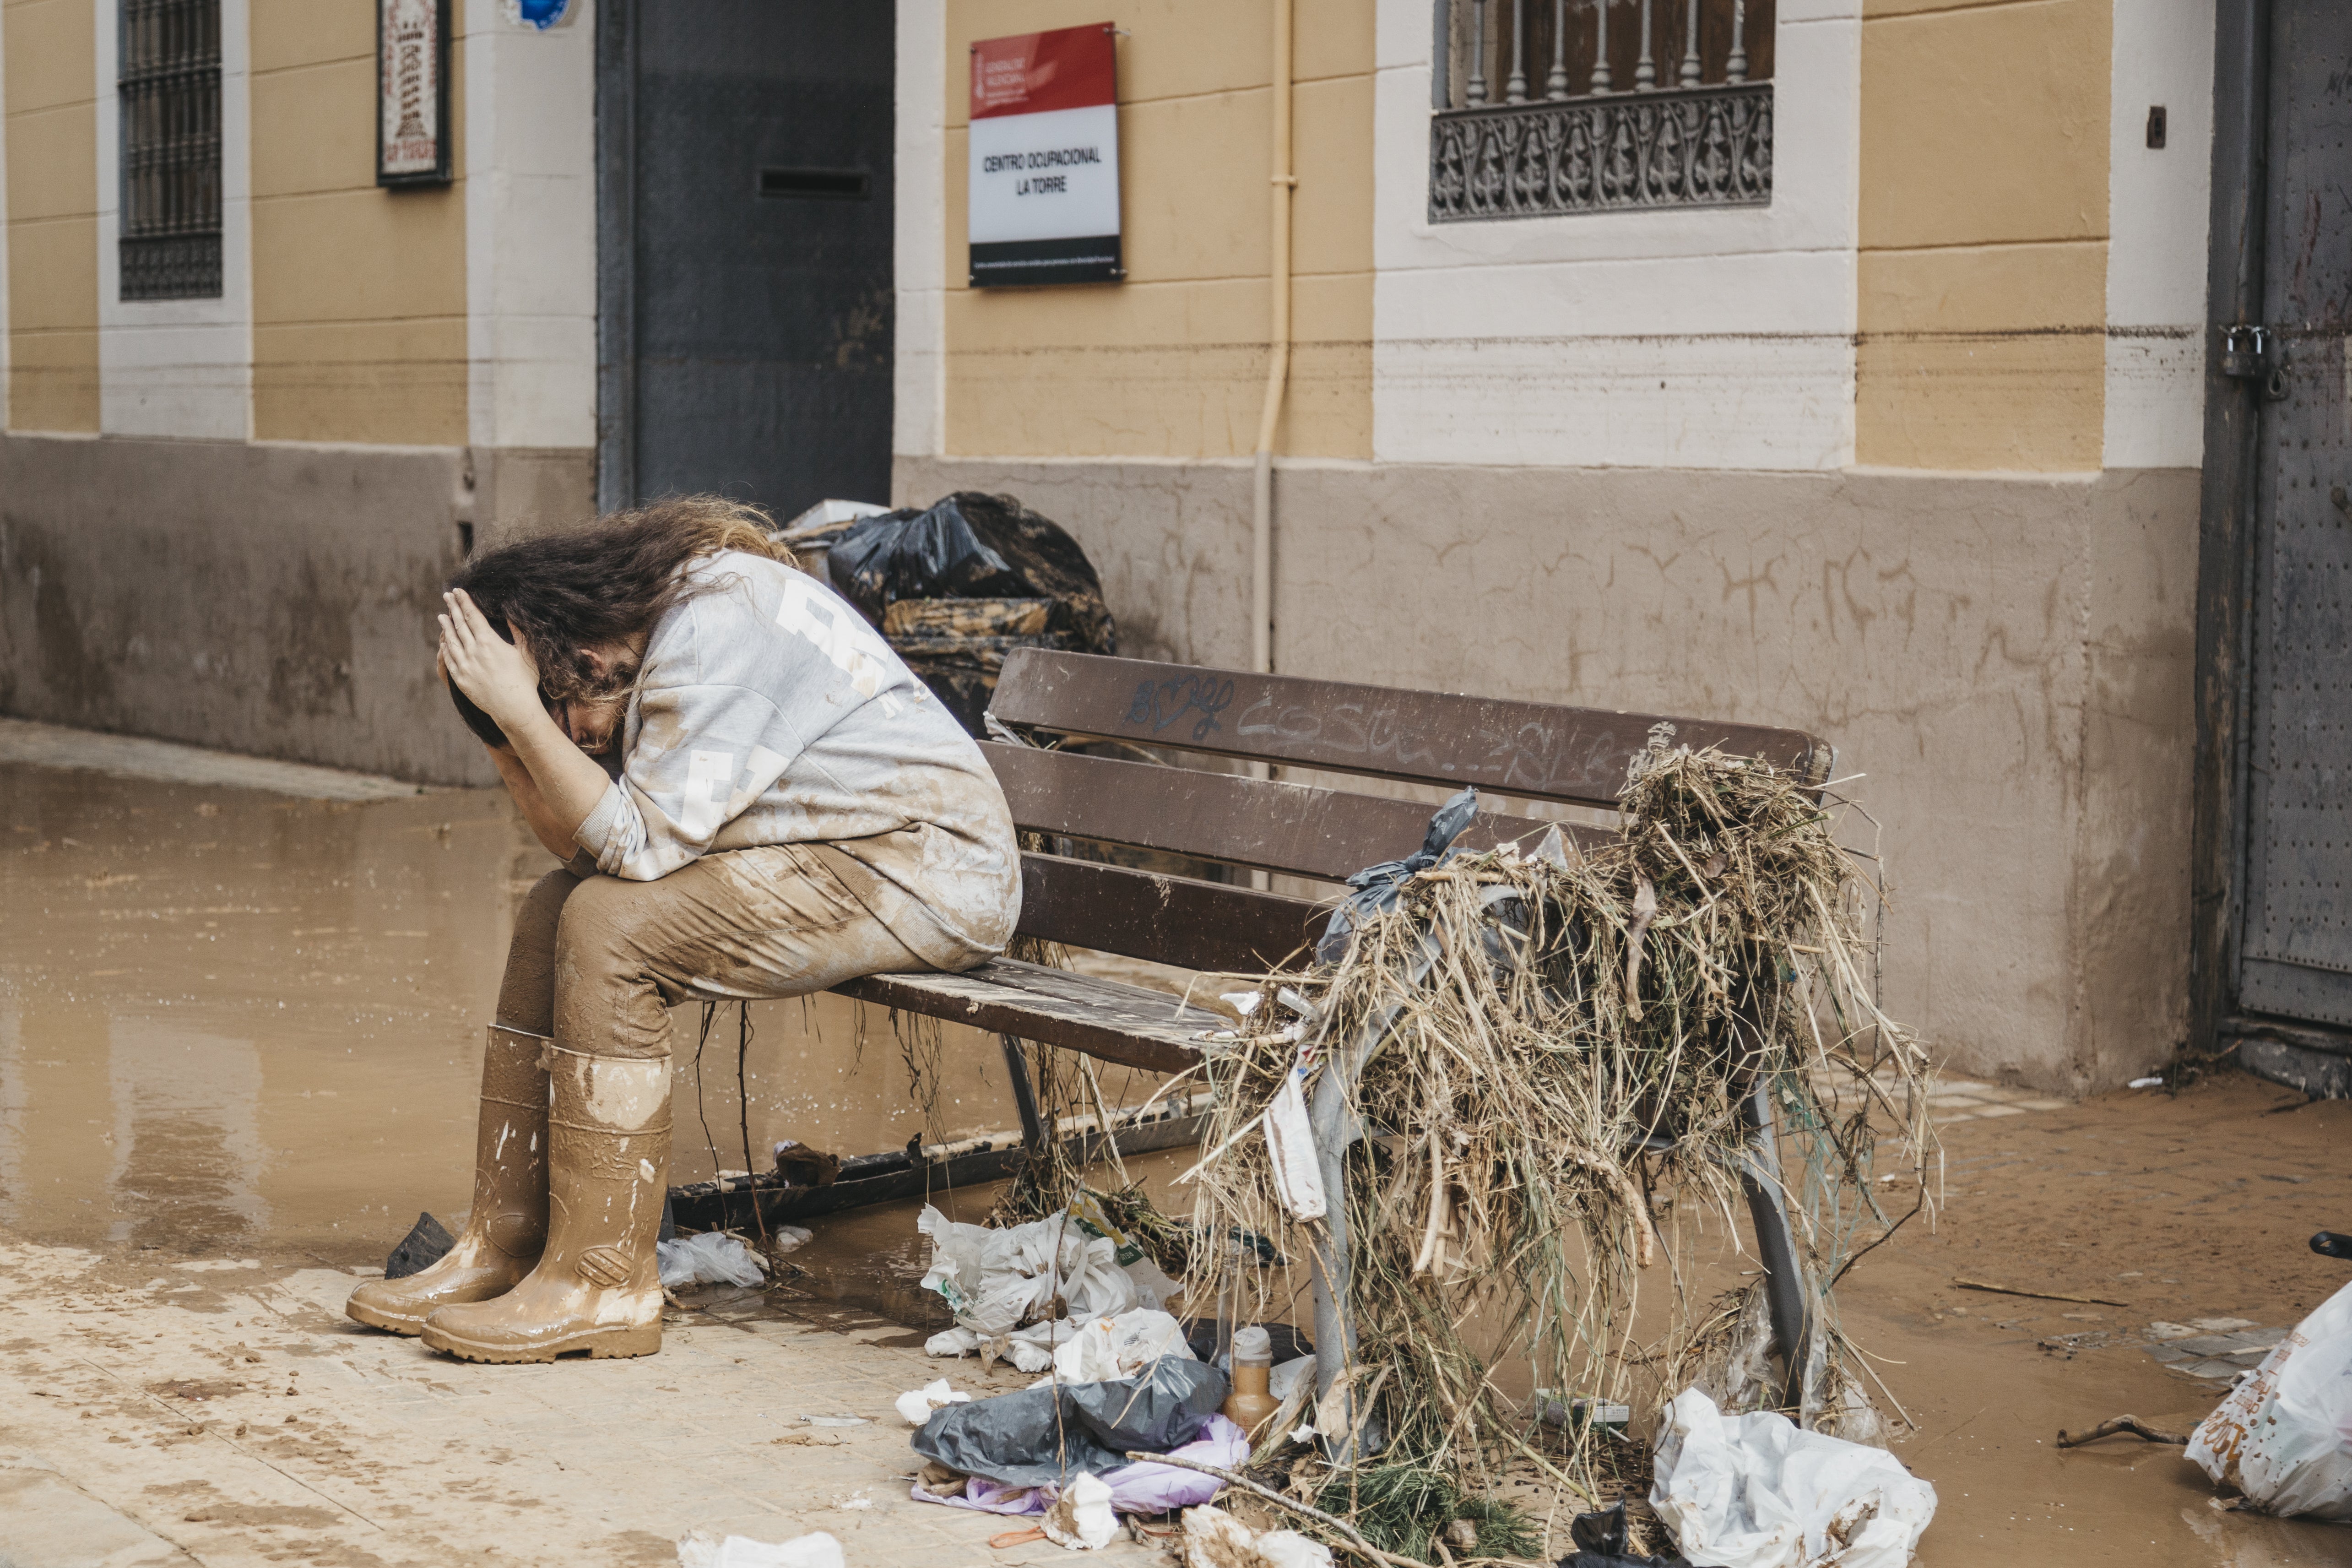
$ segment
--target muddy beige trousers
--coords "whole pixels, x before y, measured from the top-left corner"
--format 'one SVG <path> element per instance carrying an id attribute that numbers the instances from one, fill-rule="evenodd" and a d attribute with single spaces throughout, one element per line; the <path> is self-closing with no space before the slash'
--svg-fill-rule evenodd
<path id="1" fill-rule="evenodd" d="M 813 994 L 862 974 L 928 971 L 929 965 L 870 914 L 820 857 L 799 846 L 769 846 L 708 855 L 653 882 L 630 881 L 565 868 L 538 881 L 518 913 L 498 1005 L 497 1021 L 509 1028 L 553 1037 L 560 1047 L 589 1056 L 652 1058 L 670 1054 L 668 1007 L 686 1001 L 782 998 Z"/>
<path id="2" fill-rule="evenodd" d="M 566 868 L 541 879 L 520 910 L 498 1011 L 500 1028 L 545 1042 L 537 1059 L 546 1073 L 545 1247 L 529 1273 L 503 1293 L 433 1307 L 419 1331 L 425 1345 L 476 1362 L 546 1362 L 566 1354 L 633 1357 L 659 1351 L 662 1299 L 655 1239 L 671 1150 L 669 1005 L 689 999 L 747 999 L 806 994 L 860 974 L 929 967 L 867 912 L 820 858 L 801 847 L 775 846 L 711 854 L 652 882 L 627 881 Z"/>

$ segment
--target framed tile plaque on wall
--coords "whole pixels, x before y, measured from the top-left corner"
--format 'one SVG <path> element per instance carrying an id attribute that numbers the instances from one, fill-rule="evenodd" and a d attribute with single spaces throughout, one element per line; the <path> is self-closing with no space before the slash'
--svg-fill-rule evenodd
<path id="1" fill-rule="evenodd" d="M 387 187 L 447 184 L 451 179 L 447 61 L 449 50 L 448 0 L 377 0 L 378 149 L 376 184 Z"/>

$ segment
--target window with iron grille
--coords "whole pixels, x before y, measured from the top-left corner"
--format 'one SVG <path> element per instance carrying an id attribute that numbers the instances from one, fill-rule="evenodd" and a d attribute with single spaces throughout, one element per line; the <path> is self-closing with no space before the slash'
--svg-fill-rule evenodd
<path id="1" fill-rule="evenodd" d="M 121 0 L 120 27 L 121 198 L 120 294 L 124 301 L 218 297 L 222 294 L 222 164 L 219 0 Z"/>
<path id="2" fill-rule="evenodd" d="M 1444 222 L 1672 207 L 1769 205 L 1772 177 L 1774 0 L 1437 0 L 1430 193 L 1430 221 Z"/>

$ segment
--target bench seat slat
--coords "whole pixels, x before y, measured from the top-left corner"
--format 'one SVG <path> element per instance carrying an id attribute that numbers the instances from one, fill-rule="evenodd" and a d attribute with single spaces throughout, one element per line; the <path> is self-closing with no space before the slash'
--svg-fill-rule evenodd
<path id="1" fill-rule="evenodd" d="M 1360 795 L 1305 784 L 984 742 L 982 747 L 1003 785 L 1018 827 L 1214 859 L 1294 875 L 1339 880 L 1370 865 L 1405 857 L 1420 848 L 1433 808 L 1428 804 Z M 1474 850 L 1541 834 L 1549 824 L 1536 819 L 1483 811 L 1456 842 Z M 1601 831 L 1562 825 L 1570 837 L 1597 841 Z"/>
<path id="2" fill-rule="evenodd" d="M 1313 901 L 1264 891 L 1048 855 L 1024 853 L 1021 933 L 1050 942 L 1153 961 L 1186 969 L 1255 973 L 1278 965 L 1319 932 L 1328 917 Z"/>
<path id="3" fill-rule="evenodd" d="M 1623 713 L 1024 648 L 1009 654 L 989 710 L 1008 724 L 1329 771 L 1479 788 L 1529 798 L 1614 807 L 1631 757 L 1645 745 L 1653 724 L 1673 721 L 1677 742 L 1760 757 L 1818 784 L 1828 778 L 1832 752 L 1826 744 L 1800 731 L 1647 714 Z"/>
<path id="4" fill-rule="evenodd" d="M 835 992 L 863 1001 L 1073 1050 L 1112 1062 L 1155 1071 L 1174 1072 L 1194 1066 L 1200 1058 L 1196 1037 L 1205 1030 L 1230 1027 L 1228 1020 L 1205 1009 L 1183 1007 L 1171 995 L 1125 984 L 1013 960 L 1000 959 L 961 973 L 927 973 L 870 975 L 835 987 Z"/>

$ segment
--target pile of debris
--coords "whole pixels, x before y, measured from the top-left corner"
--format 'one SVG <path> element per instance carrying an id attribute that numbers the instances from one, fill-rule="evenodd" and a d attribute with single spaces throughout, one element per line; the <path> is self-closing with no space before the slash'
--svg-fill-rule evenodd
<path id="1" fill-rule="evenodd" d="M 1870 1548 L 1853 1560 L 1901 1563 L 1934 1510 L 1933 1491 L 1874 1447 L 1878 1421 L 1839 1334 L 1828 1289 L 1866 1230 L 1883 1237 L 1904 1219 L 1874 1164 L 1891 1147 L 1908 1175 L 1913 1215 L 1930 1208 L 1927 1058 L 1875 997 L 1874 858 L 1841 846 L 1842 805 L 1826 788 L 1756 761 L 1675 746 L 1666 730 L 1633 762 L 1613 838 L 1549 832 L 1539 844 L 1468 854 L 1449 847 L 1476 808 L 1469 791 L 1440 810 L 1423 854 L 1359 874 L 1310 966 L 1224 995 L 1234 1026 L 1203 1054 L 1215 1100 L 1189 1224 L 1153 1217 L 1192 1243 L 1150 1261 L 1150 1272 L 1228 1324 L 1287 1316 L 1300 1258 L 1346 1284 L 1332 1364 L 1280 1390 L 1275 1412 L 1229 1434 L 1188 1413 L 1224 1398 L 1217 1368 L 1171 1373 L 1173 1347 L 1083 1396 L 1060 1359 L 1139 1310 L 1173 1324 L 1127 1273 L 1119 1224 L 1076 1207 L 1017 1232 L 957 1237 L 927 1215 L 937 1247 L 930 1284 L 958 1310 L 934 1353 L 998 1352 L 1045 1372 L 1025 1428 L 1067 1446 L 1104 1409 L 1179 1412 L 1153 1438 L 1237 1446 L 1222 1495 L 1271 1498 L 1304 1532 L 1351 1555 L 1391 1562 L 1527 1556 L 1543 1548 L 1537 1523 L 1500 1499 L 1507 1481 L 1536 1477 L 1586 1500 L 1592 1562 L 1638 1562 L 1641 1548 L 1749 1552 L 1758 1564 L 1782 1561 L 1768 1534 Z M 1808 1267 L 1811 1334 L 1780 1378 L 1761 1284 L 1697 1309 L 1685 1292 L 1705 1231 L 1732 1237 L 1742 1174 L 1778 1191 Z M 998 1400 L 932 1414 L 918 1444 L 968 1507 L 1072 1495 L 940 1438 L 990 1422 Z M 1661 1264 L 1669 1277 L 1664 1333 L 1636 1336 L 1638 1285 Z M 1606 1525 L 1601 1505 L 1629 1488 L 1649 1490 L 1657 1514 Z M 965 1291 L 1025 1247 L 1019 1286 L 987 1300 Z M 1494 1372 L 1531 1363 L 1534 1400 L 1505 1398 Z M 1759 1152 L 1759 1088 L 1780 1134 L 1777 1161 Z M 1656 1429 L 1655 1470 L 1629 1434 Z"/>

